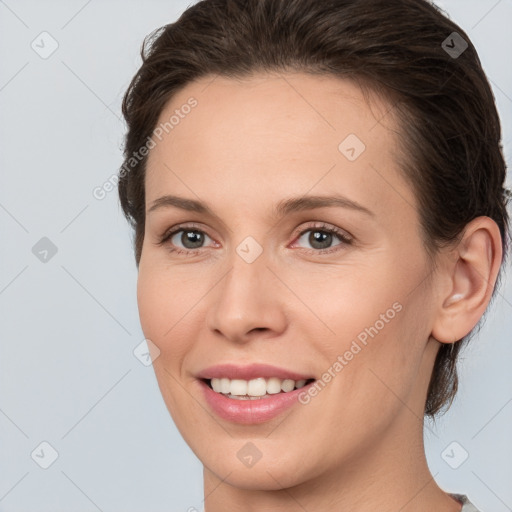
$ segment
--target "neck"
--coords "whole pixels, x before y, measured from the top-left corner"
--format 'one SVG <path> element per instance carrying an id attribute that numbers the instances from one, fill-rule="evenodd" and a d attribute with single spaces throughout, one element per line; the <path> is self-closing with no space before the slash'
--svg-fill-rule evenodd
<path id="1" fill-rule="evenodd" d="M 258 490 L 237 488 L 229 484 L 229 474 L 224 480 L 205 467 L 204 474 L 205 512 L 223 512 L 227 510 L 243 510 L 247 512 L 290 512 L 300 510 L 330 511 L 367 512 L 378 510 L 382 512 L 432 512 L 460 512 L 461 505 L 439 488 L 429 470 L 425 456 L 423 440 L 423 421 L 404 406 L 400 416 L 381 437 L 368 444 L 365 449 L 350 460 L 345 460 L 337 468 L 329 470 L 307 481 L 298 483 L 292 487 L 274 490 Z"/>

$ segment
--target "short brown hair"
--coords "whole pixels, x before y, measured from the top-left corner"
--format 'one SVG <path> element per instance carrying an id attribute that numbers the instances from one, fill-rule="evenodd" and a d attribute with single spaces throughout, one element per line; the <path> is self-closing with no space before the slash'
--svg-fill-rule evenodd
<path id="1" fill-rule="evenodd" d="M 231 77 L 247 77 L 257 72 L 297 71 L 357 80 L 363 90 L 378 92 L 388 99 L 400 130 L 399 137 L 403 155 L 397 155 L 399 167 L 417 195 L 425 248 L 432 256 L 441 247 L 458 239 L 469 221 L 483 215 L 492 218 L 500 228 L 505 256 L 509 238 L 507 209 L 506 166 L 502 152 L 500 123 L 492 92 L 475 49 L 466 33 L 427 0 L 202 0 L 188 8 L 177 21 L 160 28 L 145 39 L 141 52 L 143 63 L 130 84 L 123 101 L 123 113 L 128 126 L 124 151 L 125 160 L 119 174 L 119 196 L 124 213 L 135 230 L 134 246 L 137 266 L 140 260 L 145 228 L 145 157 L 128 166 L 128 162 L 152 134 L 163 108 L 176 92 L 192 81 L 210 74 Z M 453 401 L 458 385 L 456 362 L 461 345 L 469 339 L 469 335 L 453 344 L 442 344 L 436 358 L 426 401 L 425 414 L 433 416 Z"/>

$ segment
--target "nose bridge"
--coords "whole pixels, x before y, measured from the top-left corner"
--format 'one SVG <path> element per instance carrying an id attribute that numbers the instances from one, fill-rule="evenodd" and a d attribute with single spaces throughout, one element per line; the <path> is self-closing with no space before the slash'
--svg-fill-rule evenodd
<path id="1" fill-rule="evenodd" d="M 267 259 L 262 252 L 254 259 L 254 251 L 251 257 L 247 257 L 253 249 L 249 240 L 246 245 L 243 241 L 233 253 L 229 263 L 231 268 L 220 281 L 216 287 L 217 291 L 212 295 L 213 303 L 208 313 L 208 325 L 211 330 L 221 333 L 227 338 L 236 341 L 245 341 L 249 332 L 255 329 L 269 329 L 275 331 L 279 331 L 284 328 L 285 320 L 284 313 L 279 304 L 278 296 L 272 292 L 274 276 L 267 267 Z"/>

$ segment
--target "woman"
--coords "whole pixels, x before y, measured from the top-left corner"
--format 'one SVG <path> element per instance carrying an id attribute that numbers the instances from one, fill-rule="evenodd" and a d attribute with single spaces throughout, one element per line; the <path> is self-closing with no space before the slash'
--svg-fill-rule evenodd
<path id="1" fill-rule="evenodd" d="M 443 492 L 429 472 L 423 447 L 423 416 L 434 416 L 450 405 L 457 389 L 456 363 L 458 352 L 482 317 L 494 293 L 508 241 L 504 161 L 500 141 L 500 124 L 490 88 L 468 35 L 425 0 L 205 0 L 189 7 L 177 21 L 154 33 L 143 50 L 143 63 L 126 93 L 123 109 L 128 128 L 118 190 L 124 213 L 134 227 L 140 321 L 154 357 L 154 367 L 163 398 L 181 434 L 204 465 L 205 511 L 259 511 L 326 510 L 427 512 L 476 511 L 467 497 Z"/>

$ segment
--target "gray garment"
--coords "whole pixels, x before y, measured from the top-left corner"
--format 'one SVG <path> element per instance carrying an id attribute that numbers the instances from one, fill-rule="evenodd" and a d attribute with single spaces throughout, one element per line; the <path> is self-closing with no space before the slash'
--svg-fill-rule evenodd
<path id="1" fill-rule="evenodd" d="M 461 510 L 461 512 L 480 512 L 468 499 L 465 495 L 455 494 L 450 494 L 453 498 L 460 502 L 463 506 Z M 205 512 L 204 509 L 203 507 L 203 512 Z"/>
<path id="2" fill-rule="evenodd" d="M 467 496 L 458 494 L 449 494 L 458 501 L 463 504 L 463 506 L 461 510 L 461 512 L 481 512 L 468 500 Z"/>

